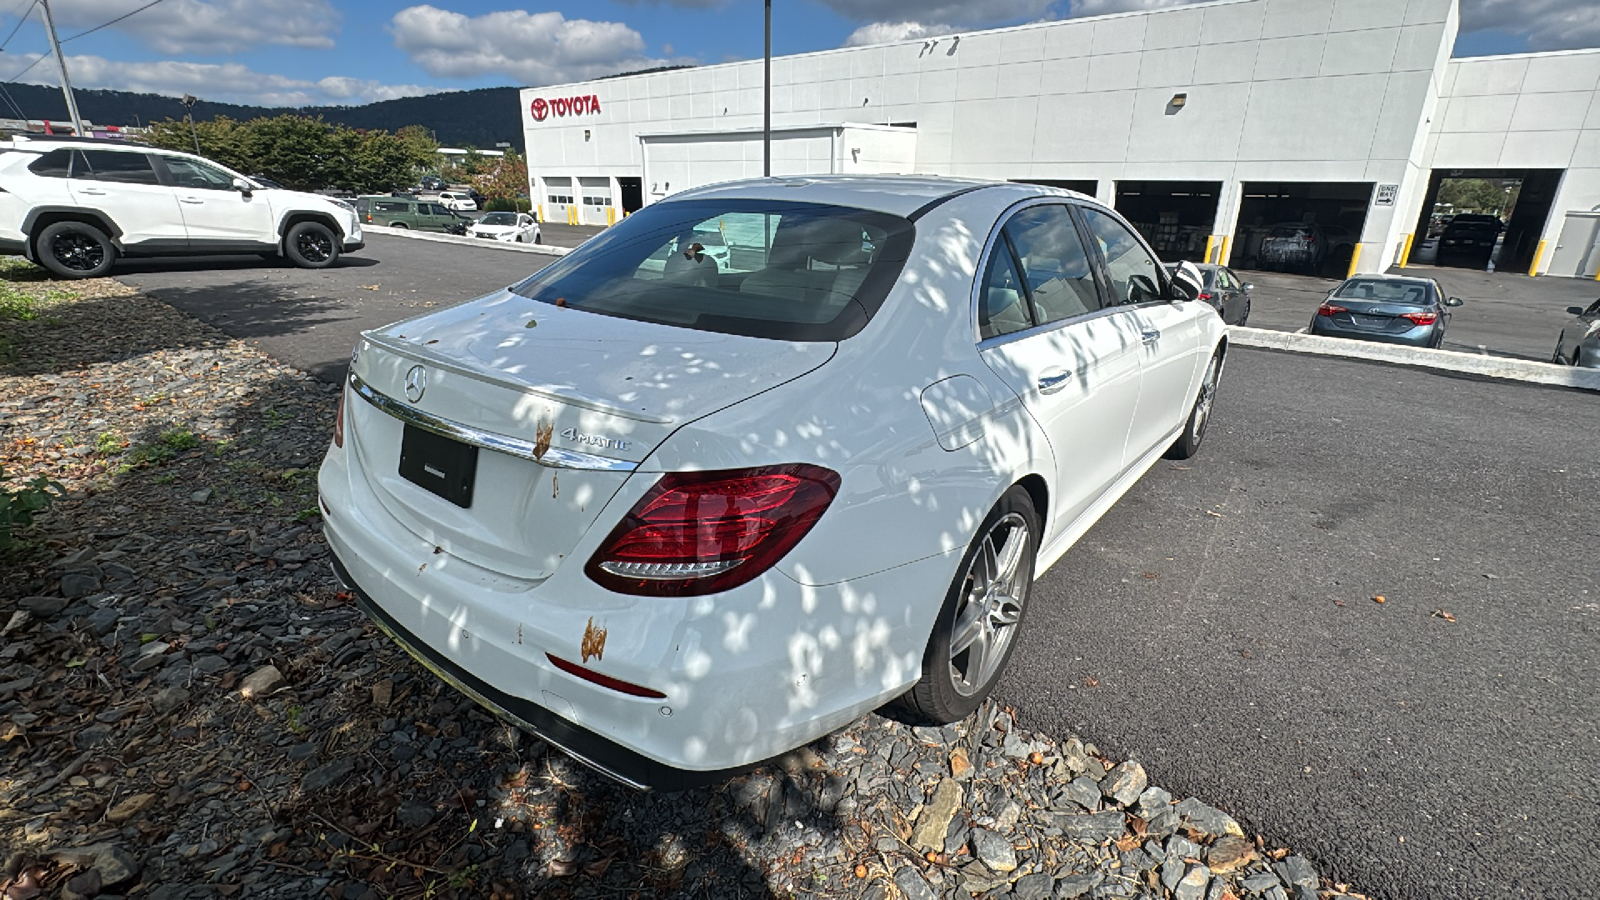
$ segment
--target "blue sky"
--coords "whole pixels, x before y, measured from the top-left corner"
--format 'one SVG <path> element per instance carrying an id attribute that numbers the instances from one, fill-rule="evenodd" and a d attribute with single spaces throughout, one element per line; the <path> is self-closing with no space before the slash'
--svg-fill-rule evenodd
<path id="1" fill-rule="evenodd" d="M 430 4 L 369 0 L 164 0 L 135 13 L 150 0 L 50 0 L 75 87 L 115 88 L 261 105 L 352 104 L 408 95 L 487 86 L 559 83 L 666 63 L 712 63 L 760 56 L 762 4 L 756 0 L 570 0 L 523 7 L 507 0 L 433 0 Z M 783 54 L 1041 20 L 1184 4 L 1187 0 L 774 0 L 774 53 Z M 1595 0 L 1461 0 L 1462 20 L 1457 56 L 1600 46 L 1600 3 Z M 0 36 L 12 34 L 0 54 L 0 79 L 57 84 L 54 60 L 38 60 L 48 46 L 36 0 L 0 0 Z M 132 11 L 127 18 L 81 37 L 76 36 Z"/>

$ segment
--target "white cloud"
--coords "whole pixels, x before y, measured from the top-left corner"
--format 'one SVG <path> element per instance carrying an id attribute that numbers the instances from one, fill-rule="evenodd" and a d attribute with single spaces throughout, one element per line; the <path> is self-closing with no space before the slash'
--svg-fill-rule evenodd
<path id="1" fill-rule="evenodd" d="M 67 61 L 74 87 L 123 90 L 177 96 L 187 93 L 211 101 L 270 106 L 351 105 L 438 92 L 438 88 L 415 85 L 389 85 L 370 80 L 333 76 L 314 81 L 260 72 L 238 63 L 215 64 L 174 61 L 136 62 L 117 61 L 91 55 L 68 55 Z M 22 80 L 38 84 L 60 84 L 54 67 L 48 60 L 27 73 Z M 17 57 L 17 62 L 37 60 L 38 54 Z"/>
<path id="2" fill-rule="evenodd" d="M 102 34 L 118 31 L 131 35 L 152 49 L 165 54 L 228 54 L 268 44 L 331 50 L 341 17 L 328 0 L 165 0 L 118 23 Z M 79 31 L 95 27 L 144 6 L 149 0 L 53 0 L 51 8 L 59 31 L 64 39 Z"/>
<path id="3" fill-rule="evenodd" d="M 568 19 L 558 12 L 499 11 L 472 17 L 426 5 L 406 7 L 394 16 L 389 27 L 397 46 L 432 76 L 465 78 L 493 74 L 503 75 L 533 86 L 584 80 L 609 74 L 670 64 L 675 60 L 652 58 L 645 54 L 645 42 L 638 32 L 622 23 Z"/>
<path id="4" fill-rule="evenodd" d="M 1057 0 L 819 0 L 826 6 L 848 20 L 886 24 L 910 22 L 945 22 L 966 27 L 989 27 L 1014 21 L 1050 17 Z"/>
<path id="5" fill-rule="evenodd" d="M 848 47 L 890 43 L 939 36 L 952 33 L 955 29 L 949 25 L 925 24 L 914 22 L 877 22 L 859 27 L 849 35 L 844 44 Z"/>
<path id="6" fill-rule="evenodd" d="M 1600 6 L 1592 0 L 1461 0 L 1461 32 L 1491 30 L 1526 38 L 1530 50 L 1568 49 L 1600 46 Z"/>

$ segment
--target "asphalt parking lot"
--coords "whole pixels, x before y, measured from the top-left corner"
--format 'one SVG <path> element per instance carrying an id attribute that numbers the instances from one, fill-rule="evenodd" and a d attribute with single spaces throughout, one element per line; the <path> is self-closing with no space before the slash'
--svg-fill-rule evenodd
<path id="1" fill-rule="evenodd" d="M 1039 583 L 1028 624 L 1001 692 L 1029 727 L 1080 734 L 1114 754 L 1137 757 L 1159 782 L 1218 804 L 1244 823 L 1311 856 L 1323 872 L 1375 897 L 1588 897 L 1600 882 L 1600 850 L 1589 838 L 1600 793 L 1597 637 L 1600 633 L 1600 566 L 1597 562 L 1600 420 L 1592 394 L 1448 376 L 1419 370 L 1240 348 L 1231 356 L 1208 445 L 1196 460 L 1160 464 Z M 308 272 L 252 260 L 128 262 L 116 276 L 297 366 L 336 381 L 358 330 L 462 301 L 518 280 L 549 260 L 537 255 L 374 235 L 367 250 L 326 271 Z M 1326 287 L 1249 273 L 1260 288 L 1251 324 L 1303 326 Z M 1568 304 L 1526 289 L 1565 291 L 1569 283 L 1492 275 L 1479 286 L 1481 306 L 1520 322 L 1518 311 Z"/>
<path id="2" fill-rule="evenodd" d="M 1446 332 L 1444 349 L 1548 362 L 1560 331 L 1573 317 L 1564 311 L 1570 306 L 1587 306 L 1600 296 L 1600 283 L 1582 279 L 1541 277 L 1444 267 L 1414 266 L 1390 271 L 1394 274 L 1435 278 L 1448 295 L 1462 298 L 1465 305 L 1455 309 Z M 1235 272 L 1254 286 L 1249 326 L 1284 331 L 1299 331 L 1306 328 L 1326 294 L 1340 283 L 1339 279 L 1240 269 Z"/>

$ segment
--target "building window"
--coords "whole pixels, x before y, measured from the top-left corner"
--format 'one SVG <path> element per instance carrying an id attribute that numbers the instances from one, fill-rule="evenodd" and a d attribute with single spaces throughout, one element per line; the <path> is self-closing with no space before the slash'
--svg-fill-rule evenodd
<path id="1" fill-rule="evenodd" d="M 586 196 L 582 199 L 584 204 L 590 206 L 610 206 L 610 201 L 608 197 L 598 196 Z"/>

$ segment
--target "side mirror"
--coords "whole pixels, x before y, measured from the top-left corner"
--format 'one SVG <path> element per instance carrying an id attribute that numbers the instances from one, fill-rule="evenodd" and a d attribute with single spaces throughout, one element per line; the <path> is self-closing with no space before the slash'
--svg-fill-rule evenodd
<path id="1" fill-rule="evenodd" d="M 1582 316 L 1585 312 L 1585 308 L 1580 306 L 1572 306 L 1566 308 L 1566 313 L 1576 316 Z"/>
<path id="2" fill-rule="evenodd" d="M 1448 307 L 1459 307 L 1463 305 L 1463 301 L 1457 297 L 1451 297 L 1446 300 L 1445 305 Z"/>
<path id="3" fill-rule="evenodd" d="M 253 192 L 254 186 L 244 178 L 235 177 L 232 182 L 232 188 L 237 191 L 246 196 L 250 196 Z"/>
<path id="4" fill-rule="evenodd" d="M 1244 283 L 1242 286 L 1242 290 L 1249 292 L 1253 291 L 1255 287 L 1252 283 Z"/>
<path id="5" fill-rule="evenodd" d="M 1196 266 L 1191 261 L 1180 261 L 1173 270 L 1172 287 L 1173 299 L 1177 301 L 1194 301 L 1204 289 L 1204 277 Z"/>

